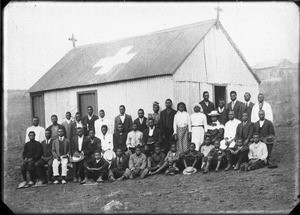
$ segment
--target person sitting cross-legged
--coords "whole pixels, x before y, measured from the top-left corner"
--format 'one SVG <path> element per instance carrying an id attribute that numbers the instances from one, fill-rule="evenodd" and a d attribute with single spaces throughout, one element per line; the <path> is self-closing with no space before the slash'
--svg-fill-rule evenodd
<path id="1" fill-rule="evenodd" d="M 141 150 L 142 150 L 140 145 L 138 145 L 137 147 L 136 145 L 136 149 L 135 153 L 130 156 L 129 162 L 129 166 L 130 176 L 129 174 L 130 179 L 132 179 L 138 176 L 142 179 L 148 174 L 147 162 L 147 158 L 145 154 L 143 154 Z"/>
<path id="2" fill-rule="evenodd" d="M 241 139 L 237 139 L 234 147 L 228 148 L 226 150 L 226 154 L 228 162 L 228 166 L 225 169 L 225 171 L 227 171 L 231 169 L 233 165 L 237 162 L 240 157 L 241 161 L 242 163 L 245 159 L 244 157 L 247 156 L 247 153 L 245 153 L 241 154 L 243 146 L 243 140 Z M 242 155 L 243 157 L 241 157 Z"/>
<path id="3" fill-rule="evenodd" d="M 205 167 L 207 163 L 209 153 L 214 147 L 213 143 L 212 145 L 211 137 L 210 135 L 206 135 L 204 141 L 204 142 L 201 147 L 200 150 L 202 158 L 202 162 L 201 169 L 204 170 L 205 170 Z"/>
<path id="4" fill-rule="evenodd" d="M 207 173 L 209 170 L 210 166 L 212 162 L 217 161 L 217 165 L 215 169 L 215 172 L 218 172 L 219 170 L 220 165 L 223 159 L 226 155 L 224 151 L 220 148 L 220 142 L 219 140 L 215 140 L 214 143 L 214 148 L 211 149 L 207 157 L 207 162 L 206 167 L 204 173 Z"/>
<path id="5" fill-rule="evenodd" d="M 159 145 L 156 145 L 155 148 L 155 153 L 149 157 L 148 158 L 148 163 L 149 175 L 153 175 L 158 173 L 161 169 L 159 168 L 164 164 L 165 158 L 165 154 L 161 152 L 161 149 Z"/>
<path id="6" fill-rule="evenodd" d="M 192 167 L 197 169 L 198 166 L 202 156 L 200 152 L 196 150 L 196 146 L 195 143 L 191 143 L 188 150 L 182 153 L 181 154 L 180 156 L 182 159 L 185 169 L 188 167 Z"/>
<path id="7" fill-rule="evenodd" d="M 29 140 L 24 146 L 23 155 L 23 162 L 21 166 L 21 169 L 23 177 L 23 182 L 20 183 L 18 187 L 19 188 L 30 186 L 34 185 L 37 177 L 36 175 L 35 162 L 39 160 L 41 158 L 42 154 L 42 146 L 39 142 L 35 141 L 35 132 L 33 131 L 28 132 Z M 30 181 L 27 185 L 27 171 L 29 171 L 30 177 Z"/>
<path id="8" fill-rule="evenodd" d="M 116 158 L 113 159 L 109 169 L 108 172 L 108 177 L 110 181 L 115 181 L 116 179 L 120 181 L 126 178 L 129 178 L 130 170 L 129 172 L 128 165 L 128 160 L 126 156 L 124 154 L 121 148 L 118 148 L 116 152 Z"/>
<path id="9" fill-rule="evenodd" d="M 254 133 L 253 137 L 254 143 L 252 143 L 249 147 L 249 153 L 248 155 L 249 161 L 244 167 L 240 167 L 243 169 L 244 168 L 246 171 L 258 169 L 264 167 L 267 163 L 268 152 L 266 144 L 260 141 L 259 137 L 259 133 Z"/>
<path id="10" fill-rule="evenodd" d="M 98 150 L 96 150 L 94 154 L 94 156 L 85 163 L 85 179 L 79 183 L 81 184 L 85 184 L 89 179 L 93 179 L 94 180 L 98 183 L 100 183 L 104 181 L 104 177 L 107 175 L 109 163 L 103 158 L 101 152 Z"/>

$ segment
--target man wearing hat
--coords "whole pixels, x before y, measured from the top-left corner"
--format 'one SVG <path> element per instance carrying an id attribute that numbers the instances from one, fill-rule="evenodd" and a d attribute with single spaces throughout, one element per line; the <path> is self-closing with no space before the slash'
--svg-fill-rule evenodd
<path id="1" fill-rule="evenodd" d="M 268 151 L 268 156 L 267 161 L 269 164 L 269 158 L 271 154 L 273 146 L 276 141 L 275 137 L 275 133 L 273 124 L 270 120 L 266 119 L 265 118 L 265 112 L 264 110 L 260 110 L 258 114 L 259 115 L 259 119 L 258 121 L 254 123 L 254 132 L 258 132 L 261 141 L 262 141 L 267 145 Z"/>
<path id="2" fill-rule="evenodd" d="M 224 125 L 223 125 L 219 122 L 217 117 L 218 117 L 219 114 L 218 113 L 216 110 L 213 110 L 212 112 L 207 115 L 211 117 L 211 121 L 212 121 L 207 127 L 207 132 L 211 137 L 211 141 L 213 142 L 218 139 L 218 140 L 222 140 L 224 136 Z"/>

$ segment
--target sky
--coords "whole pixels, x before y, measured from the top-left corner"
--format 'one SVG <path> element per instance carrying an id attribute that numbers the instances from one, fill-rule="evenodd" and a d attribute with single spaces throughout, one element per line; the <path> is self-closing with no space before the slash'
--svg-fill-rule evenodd
<path id="1" fill-rule="evenodd" d="M 293 2 L 276 2 L 246 3 L 240 2 L 214 3 L 132 3 L 115 3 L 53 2 L 15 2 L 7 5 L 4 11 L 4 89 L 28 89 L 40 78 L 72 48 L 72 42 L 68 40 L 73 32 L 77 41 L 76 46 L 98 43 L 138 35 L 182 25 L 193 23 L 216 18 L 216 12 L 215 7 L 219 6 L 223 10 L 220 14 L 221 23 L 242 52 L 248 62 L 252 66 L 259 62 L 285 58 L 294 63 L 299 62 L 299 9 Z"/>

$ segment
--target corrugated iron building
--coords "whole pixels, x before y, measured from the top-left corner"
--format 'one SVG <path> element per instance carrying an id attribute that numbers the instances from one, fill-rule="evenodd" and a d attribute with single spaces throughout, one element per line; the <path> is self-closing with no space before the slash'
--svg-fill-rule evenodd
<path id="1" fill-rule="evenodd" d="M 173 100 L 175 110 L 178 102 L 182 101 L 186 103 L 189 113 L 191 113 L 193 103 L 201 101 L 203 91 L 209 91 L 211 100 L 215 102 L 220 97 L 224 97 L 228 103 L 230 90 L 237 91 L 239 100 L 243 100 L 243 94 L 247 91 L 254 95 L 258 94 L 259 79 L 255 75 L 242 54 L 218 20 L 210 20 L 187 25 L 130 38 L 109 42 L 76 47 L 71 50 L 58 62 L 39 80 L 29 90 L 31 96 L 32 114 L 41 117 L 41 123 L 47 126 L 51 124 L 50 116 L 54 113 L 58 115 L 60 122 L 64 117 L 66 111 L 76 112 L 81 111 L 85 116 L 87 105 L 93 106 L 95 112 L 104 109 L 108 118 L 113 122 L 114 117 L 119 114 L 119 105 L 124 104 L 126 108 L 126 112 L 136 119 L 138 109 L 143 108 L 146 114 L 152 112 L 152 103 L 157 100 L 163 110 L 165 101 L 168 97 Z"/>

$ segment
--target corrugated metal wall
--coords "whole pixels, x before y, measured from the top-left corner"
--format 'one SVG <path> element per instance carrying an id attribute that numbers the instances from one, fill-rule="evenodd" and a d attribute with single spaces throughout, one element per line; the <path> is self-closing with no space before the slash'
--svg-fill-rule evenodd
<path id="1" fill-rule="evenodd" d="M 167 98 L 173 99 L 173 80 L 172 76 L 163 76 L 159 77 L 138 80 L 95 86 L 86 87 L 47 92 L 44 94 L 45 104 L 46 127 L 51 124 L 51 115 L 54 114 L 58 115 L 60 124 L 65 118 L 65 112 L 71 110 L 73 117 L 77 111 L 77 92 L 92 90 L 97 90 L 98 98 L 98 110 L 103 109 L 105 110 L 107 116 L 111 121 L 113 123 L 115 116 L 119 114 L 119 106 L 123 103 L 126 107 L 126 112 L 132 116 L 133 120 L 137 117 L 138 108 L 143 108 L 145 111 L 145 115 L 152 112 L 152 103 L 157 100 L 160 104 L 161 110 L 165 107 L 164 103 Z M 82 114 L 86 116 L 86 113 Z"/>

